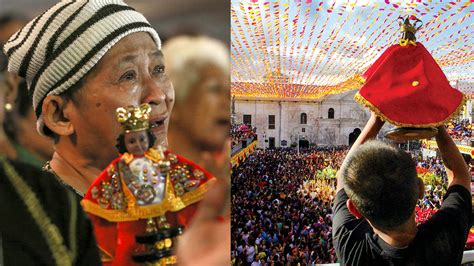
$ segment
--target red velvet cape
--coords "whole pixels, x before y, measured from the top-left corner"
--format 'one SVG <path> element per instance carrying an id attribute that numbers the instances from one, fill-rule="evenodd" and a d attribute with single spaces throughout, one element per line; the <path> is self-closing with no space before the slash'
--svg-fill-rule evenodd
<path id="1" fill-rule="evenodd" d="M 389 47 L 362 76 L 364 84 L 355 98 L 383 119 L 397 126 L 410 127 L 435 127 L 444 124 L 459 112 L 464 103 L 464 97 L 462 93 L 451 87 L 446 77 L 434 59 L 422 44 L 417 42 L 415 46 L 410 44 L 403 46 L 396 44 Z"/>
<path id="2" fill-rule="evenodd" d="M 97 177 L 88 190 L 81 202 L 84 209 L 88 214 L 93 224 L 96 239 L 101 255 L 103 265 L 138 265 L 132 261 L 132 254 L 138 251 L 143 251 L 144 247 L 136 243 L 135 236 L 145 233 L 146 223 L 146 218 L 151 217 L 155 217 L 157 214 L 166 213 L 167 221 L 173 226 L 182 225 L 186 228 L 190 223 L 197 209 L 199 202 L 203 197 L 207 189 L 210 180 L 214 179 L 211 174 L 199 166 L 188 160 L 180 156 L 165 152 L 168 158 L 173 157 L 174 159 L 170 161 L 172 170 L 178 168 L 185 168 L 189 170 L 188 179 L 199 180 L 199 186 L 194 190 L 190 192 L 186 192 L 180 197 L 183 199 L 178 206 L 171 204 L 157 204 L 161 206 L 150 206 L 135 210 L 136 203 L 130 203 L 129 198 L 134 197 L 129 194 L 125 193 L 128 202 L 128 207 L 123 210 L 116 210 L 110 205 L 106 207 L 99 205 L 100 193 L 100 189 L 103 181 L 108 182 L 111 180 L 117 164 L 124 156 L 132 156 L 127 153 L 116 159 Z M 167 179 L 171 179 L 172 174 L 171 171 Z M 175 184 L 174 181 L 170 181 L 173 188 Z M 167 194 L 165 198 L 168 199 L 170 194 Z"/>

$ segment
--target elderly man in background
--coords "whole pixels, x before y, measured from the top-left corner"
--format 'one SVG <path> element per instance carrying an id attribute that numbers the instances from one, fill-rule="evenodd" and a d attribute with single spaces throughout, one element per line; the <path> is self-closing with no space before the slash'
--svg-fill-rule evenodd
<path id="1" fill-rule="evenodd" d="M 174 93 L 172 84 L 166 74 L 160 39 L 157 33 L 142 15 L 120 0 L 108 0 L 104 1 L 61 1 L 33 20 L 9 39 L 4 48 L 4 52 L 9 58 L 9 71 L 16 73 L 25 78 L 33 100 L 33 104 L 37 117 L 37 126 L 39 133 L 53 138 L 55 151 L 48 168 L 68 188 L 75 192 L 79 200 L 103 169 L 117 156 L 116 139 L 121 132 L 120 124 L 116 120 L 115 112 L 118 107 L 147 103 L 151 106 L 150 127 L 157 140 L 156 145 L 167 145 L 168 123 L 174 101 Z M 221 228 L 229 233 L 212 242 L 207 241 L 205 245 L 210 252 L 201 255 L 214 263 L 228 261 L 228 244 L 230 245 L 230 224 L 219 222 L 217 218 L 221 213 L 227 188 L 225 182 L 216 182 L 215 189 L 193 221 L 192 230 L 186 233 L 187 242 L 196 244 L 184 249 L 178 250 L 178 254 L 193 254 L 191 249 L 202 244 L 204 236 L 212 235 L 212 228 Z M 108 250 L 100 249 L 108 260 L 113 260 L 115 255 Z M 194 210 L 190 210 L 184 222 L 189 223 L 194 215 Z M 183 255 L 182 264 L 192 263 Z M 99 243 L 106 235 L 95 235 Z"/>
<path id="2" fill-rule="evenodd" d="M 230 56 L 228 47 L 221 41 L 205 36 L 183 36 L 175 37 L 167 41 L 162 47 L 166 68 L 166 73 L 173 83 L 175 94 L 174 108 L 170 118 L 168 141 L 170 150 L 202 166 L 221 180 L 217 181 L 228 184 L 208 193 L 207 197 L 201 204 L 201 212 L 196 220 L 203 221 L 193 225 L 195 234 L 185 234 L 179 243 L 179 251 L 186 251 L 177 255 L 182 263 L 192 265 L 214 265 L 220 261 L 230 261 L 230 224 L 227 220 L 223 220 L 217 225 L 213 219 L 203 217 L 215 217 L 219 212 L 230 213 L 230 197 L 226 197 L 230 191 L 224 188 L 229 185 L 230 169 Z M 208 240 L 198 245 L 194 245 L 201 239 Z M 220 242 L 220 246 L 211 245 Z"/>
<path id="3" fill-rule="evenodd" d="M 229 71 L 230 65 L 229 49 L 225 44 L 218 40 L 203 36 L 178 36 L 167 41 L 162 48 L 165 56 L 166 73 L 173 83 L 175 91 L 175 102 L 169 129 L 169 149 L 203 166 L 217 177 L 229 177 L 229 161 L 224 159 L 229 158 L 230 148 L 230 75 Z"/>

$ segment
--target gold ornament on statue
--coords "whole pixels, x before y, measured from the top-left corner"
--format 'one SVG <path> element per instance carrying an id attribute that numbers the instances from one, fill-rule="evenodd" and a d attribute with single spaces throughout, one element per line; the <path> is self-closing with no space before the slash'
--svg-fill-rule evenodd
<path id="1" fill-rule="evenodd" d="M 117 108 L 116 113 L 117 117 L 117 121 L 121 124 L 123 128 L 125 133 L 127 133 L 145 130 L 149 129 L 149 117 L 151 110 L 151 106 L 146 103 L 138 107 L 129 106 L 125 108 L 123 107 Z"/>
<path id="2" fill-rule="evenodd" d="M 415 35 L 418 30 L 423 26 L 423 24 L 421 20 L 415 18 L 416 20 L 412 25 L 410 22 L 410 18 L 408 15 L 404 20 L 403 16 L 398 18 L 403 22 L 399 22 L 401 33 L 402 31 L 402 36 L 398 43 L 402 46 L 405 46 L 409 44 L 417 46 L 416 45 L 416 37 Z"/>
<path id="3" fill-rule="evenodd" d="M 8 112 L 11 112 L 13 108 L 13 105 L 11 103 L 7 103 L 4 105 L 4 109 Z"/>

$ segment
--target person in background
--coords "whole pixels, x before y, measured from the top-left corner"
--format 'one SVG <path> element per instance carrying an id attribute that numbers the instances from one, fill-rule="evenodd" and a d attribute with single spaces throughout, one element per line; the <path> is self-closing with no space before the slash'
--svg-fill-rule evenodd
<path id="1" fill-rule="evenodd" d="M 22 15 L 16 14 L 5 14 L 1 16 L 0 17 L 0 46 L 3 46 L 7 42 L 8 38 L 12 35 L 19 29 L 25 25 L 28 20 L 24 17 Z"/>
<path id="2" fill-rule="evenodd" d="M 4 62 L 1 70 L 4 76 L 5 82 L 5 105 L 4 103 L 5 115 L 4 129 L 14 151 L 16 160 L 33 166 L 38 168 L 42 168 L 47 159 L 50 158 L 53 152 L 53 143 L 49 138 L 39 135 L 36 131 L 36 118 L 32 106 L 31 98 L 28 94 L 27 85 L 25 80 L 13 74 L 6 71 L 6 58 L 2 51 L 0 55 L 0 61 Z M 14 15 L 5 15 L 0 17 L 0 49 L 3 45 L 13 33 L 25 25 L 27 21 L 23 16 L 12 14 Z"/>
<path id="3" fill-rule="evenodd" d="M 0 127 L 0 148 L 2 155 L 7 157 L 11 159 L 16 159 L 17 155 L 16 151 L 13 144 L 12 144 L 7 135 L 4 128 L 5 113 L 10 109 L 7 103 L 8 103 L 7 99 L 11 93 L 10 94 L 11 89 L 8 83 L 7 76 L 5 73 L 6 65 L 6 59 L 1 52 L 0 55 L 0 116 L 1 120 Z"/>
<path id="4" fill-rule="evenodd" d="M 67 190 L 59 184 L 53 175 L 34 166 L 18 160 L 17 154 L 10 141 L 6 136 L 3 126 L 5 118 L 5 108 L 0 108 L 0 218 L 0 265 L 82 265 L 86 266 L 101 265 L 93 233 L 92 226 L 72 192 Z M 0 106 L 4 106 L 8 88 L 7 82 L 4 73 L 0 70 Z"/>
<path id="5" fill-rule="evenodd" d="M 221 41 L 204 36 L 177 36 L 167 41 L 163 46 L 163 50 L 166 68 L 166 73 L 171 80 L 175 90 L 175 99 L 174 108 L 170 118 L 168 141 L 170 150 L 185 157 L 203 167 L 217 177 L 229 177 L 230 151 L 230 62 L 229 48 Z"/>

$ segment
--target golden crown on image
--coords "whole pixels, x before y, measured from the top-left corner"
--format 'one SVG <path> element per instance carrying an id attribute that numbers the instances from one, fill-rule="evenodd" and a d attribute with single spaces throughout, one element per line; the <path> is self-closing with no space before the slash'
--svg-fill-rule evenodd
<path id="1" fill-rule="evenodd" d="M 146 130 L 149 128 L 149 115 L 151 112 L 151 106 L 146 103 L 136 107 L 132 106 L 122 107 L 117 108 L 116 113 L 117 117 L 117 121 L 121 124 L 123 128 L 125 133 Z"/>

